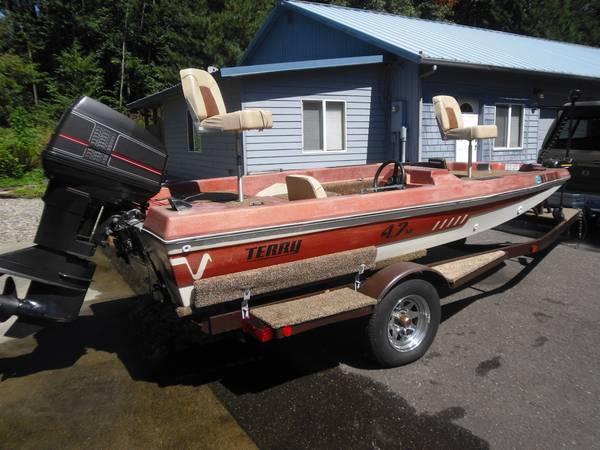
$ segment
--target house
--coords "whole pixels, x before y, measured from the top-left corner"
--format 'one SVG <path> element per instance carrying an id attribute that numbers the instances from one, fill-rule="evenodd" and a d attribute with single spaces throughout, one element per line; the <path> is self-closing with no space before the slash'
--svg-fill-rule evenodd
<path id="1" fill-rule="evenodd" d="M 295 0 L 283 0 L 274 9 L 242 57 L 238 67 L 223 68 L 216 74 L 228 109 L 264 108 L 273 111 L 274 127 L 268 130 L 244 132 L 242 139 L 246 173 L 302 168 L 361 164 L 395 158 L 413 161 L 437 158 L 467 161 L 467 143 L 462 141 L 442 141 L 434 115 L 432 97 L 441 93 L 457 97 L 468 124 L 497 124 L 499 131 L 497 139 L 480 142 L 474 149 L 479 161 L 532 162 L 557 111 L 547 106 L 564 104 L 571 89 L 579 88 L 586 97 L 600 96 L 600 49 L 459 25 Z M 173 178 L 195 178 L 230 175 L 235 171 L 235 136 L 226 134 L 196 135 L 179 85 L 129 104 L 129 108 L 144 111 L 147 122 L 163 139 L 169 153 L 168 175 Z"/>

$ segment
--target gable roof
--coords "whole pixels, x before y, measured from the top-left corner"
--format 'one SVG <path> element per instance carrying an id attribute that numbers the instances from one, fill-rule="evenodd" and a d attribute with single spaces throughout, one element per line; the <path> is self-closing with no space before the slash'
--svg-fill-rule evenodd
<path id="1" fill-rule="evenodd" d="M 257 49 L 258 43 L 267 36 L 268 31 L 283 10 L 293 11 L 332 27 L 387 51 L 416 63 L 463 66 L 545 73 L 595 79 L 600 79 L 600 48 L 567 43 L 460 25 L 401 16 L 392 14 L 296 0 L 282 0 L 269 17 L 242 58 L 242 62 L 248 59 L 250 54 Z"/>

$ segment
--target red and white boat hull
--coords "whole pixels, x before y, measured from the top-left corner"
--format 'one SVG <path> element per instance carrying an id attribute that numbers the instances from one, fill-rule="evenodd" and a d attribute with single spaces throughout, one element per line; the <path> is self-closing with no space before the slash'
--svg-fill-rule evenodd
<path id="1" fill-rule="evenodd" d="M 376 261 L 381 262 L 465 238 L 502 224 L 540 204 L 561 186 L 557 182 L 550 186 L 541 186 L 521 192 L 517 191 L 505 196 L 498 195 L 474 201 L 456 202 L 450 205 L 430 204 L 415 209 L 380 212 L 381 216 L 387 213 L 388 218 L 381 220 L 360 216 L 341 218 L 326 224 L 315 223 L 291 224 L 268 231 L 259 229 L 233 235 L 181 240 L 165 243 L 173 276 L 179 293 L 182 306 L 190 306 L 194 281 L 202 279 L 281 264 L 374 245 L 377 249 Z M 478 206 L 467 206 L 477 202 Z"/>

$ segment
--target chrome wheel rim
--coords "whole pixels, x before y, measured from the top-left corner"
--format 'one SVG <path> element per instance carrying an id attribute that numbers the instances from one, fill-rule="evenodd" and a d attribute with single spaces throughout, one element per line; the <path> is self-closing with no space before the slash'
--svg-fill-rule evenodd
<path id="1" fill-rule="evenodd" d="M 391 313 L 388 322 L 387 333 L 390 344 L 399 352 L 407 352 L 413 350 L 419 346 L 425 338 L 430 322 L 430 309 L 425 299 L 418 295 L 408 295 L 398 300 Z"/>

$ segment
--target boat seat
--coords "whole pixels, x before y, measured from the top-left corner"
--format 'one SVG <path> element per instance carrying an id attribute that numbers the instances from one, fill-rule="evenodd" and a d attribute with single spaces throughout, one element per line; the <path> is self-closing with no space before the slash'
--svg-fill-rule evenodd
<path id="1" fill-rule="evenodd" d="M 286 182 L 288 195 L 288 199 L 291 201 L 295 200 L 318 199 L 327 198 L 327 195 L 321 183 L 313 177 L 305 175 L 288 175 L 286 178 Z"/>
<path id="2" fill-rule="evenodd" d="M 458 103 L 454 97 L 445 95 L 432 97 L 437 121 L 443 140 L 468 140 L 468 150 L 467 173 L 468 177 L 472 178 L 472 144 L 473 140 L 478 139 L 495 138 L 497 135 L 497 125 L 481 125 L 464 127 L 463 117 Z"/>
<path id="3" fill-rule="evenodd" d="M 433 100 L 436 117 L 443 139 L 470 140 L 476 139 L 495 138 L 497 135 L 497 129 L 496 125 L 480 125 L 468 127 L 464 127 L 462 115 L 459 105 L 454 97 L 443 95 L 433 97 Z"/>
<path id="4" fill-rule="evenodd" d="M 225 106 L 219 87 L 213 76 L 204 70 L 189 68 L 180 71 L 183 93 L 195 126 L 202 130 L 213 131 L 240 132 L 246 130 L 262 130 L 266 128 L 272 128 L 272 112 L 265 110 L 254 110 L 250 109 L 228 113 Z"/>
<path id="5" fill-rule="evenodd" d="M 260 110 L 244 110 L 225 114 L 212 116 L 207 118 L 200 123 L 201 127 L 207 130 L 224 131 L 224 132 L 231 131 L 254 130 L 260 130 L 272 127 L 272 119 L 271 115 L 268 111 Z"/>

